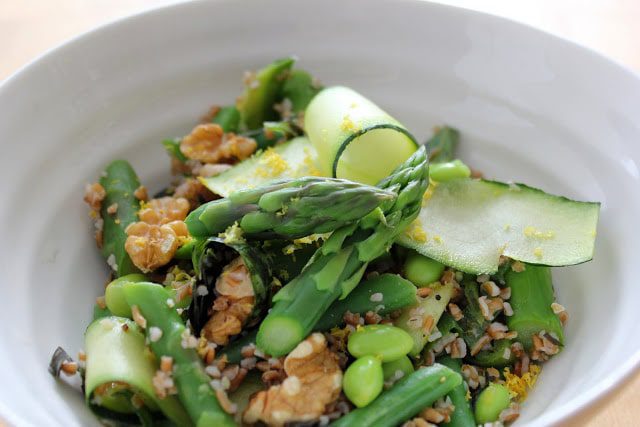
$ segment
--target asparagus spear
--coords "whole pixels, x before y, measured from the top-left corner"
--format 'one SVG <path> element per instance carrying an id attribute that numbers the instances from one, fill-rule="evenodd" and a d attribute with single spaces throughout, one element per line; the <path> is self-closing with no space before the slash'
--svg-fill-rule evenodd
<path id="1" fill-rule="evenodd" d="M 506 319 L 509 330 L 518 331 L 518 340 L 522 343 L 526 350 L 530 350 L 532 346 L 532 336 L 543 330 L 554 335 L 559 342 L 563 344 L 563 331 L 561 323 L 557 315 L 553 312 L 551 305 L 554 301 L 551 271 L 549 267 L 527 264 L 523 272 L 508 271 L 505 276 L 507 284 L 511 289 L 511 297 L 510 301 L 514 314 Z"/>
<path id="2" fill-rule="evenodd" d="M 137 213 L 141 204 L 134 194 L 140 185 L 137 175 L 129 163 L 123 160 L 117 160 L 110 163 L 107 167 L 100 183 L 106 192 L 106 196 L 102 203 L 101 216 L 104 222 L 103 227 L 103 243 L 101 251 L 103 256 L 118 276 L 139 272 L 132 262 L 125 249 L 125 242 L 128 237 L 125 232 L 126 226 L 138 220 Z M 107 209 L 112 206 L 118 206 L 114 214 L 107 213 Z"/>
<path id="3" fill-rule="evenodd" d="M 122 288 L 127 302 L 131 307 L 136 306 L 146 321 L 146 334 L 152 350 L 156 357 L 169 356 L 173 361 L 173 380 L 177 386 L 178 396 L 194 424 L 198 426 L 235 426 L 233 418 L 222 409 L 213 390 L 209 384 L 209 378 L 195 349 L 183 346 L 184 334 L 186 330 L 184 323 L 174 308 L 170 308 L 166 303 L 170 295 L 161 285 L 145 282 L 129 283 Z M 162 332 L 159 336 L 151 336 L 152 327 Z"/>
<path id="4" fill-rule="evenodd" d="M 242 96 L 241 96 L 236 106 L 240 112 L 242 126 L 249 130 L 260 128 L 265 121 L 274 119 L 277 115 L 273 107 L 277 100 L 277 96 L 281 89 L 285 80 L 286 74 L 291 68 L 295 60 L 292 58 L 283 58 L 275 61 L 257 72 L 254 78 L 249 81 Z"/>
<path id="5" fill-rule="evenodd" d="M 478 285 L 472 280 L 468 280 L 462 283 L 466 305 L 463 311 L 463 318 L 458 321 L 463 331 L 461 335 L 469 349 L 473 347 L 483 334 L 487 327 L 490 323 L 483 316 L 478 302 L 479 294 Z"/>
<path id="6" fill-rule="evenodd" d="M 467 400 L 467 390 L 464 383 L 460 383 L 449 392 L 448 395 L 454 406 L 454 411 L 450 417 L 450 422 L 442 424 L 447 427 L 475 427 L 476 425 L 473 411 L 469 400 Z M 448 356 L 437 359 L 437 361 L 455 372 L 461 375 L 461 363 L 460 359 L 454 359 Z"/>
<path id="7" fill-rule="evenodd" d="M 370 310 L 383 316 L 406 306 L 414 304 L 416 300 L 415 287 L 408 281 L 395 274 L 384 274 L 361 283 L 344 299 L 335 301 L 323 315 L 313 328 L 314 331 L 327 331 L 334 327 L 340 326 L 343 322 L 343 317 L 346 311 L 354 313 L 364 314 Z M 242 359 L 241 352 L 242 348 L 256 342 L 257 330 L 254 330 L 224 348 L 221 355 L 226 355 L 229 363 L 237 363 Z M 371 297 L 379 293 L 383 297 L 380 301 L 376 298 Z"/>
<path id="8" fill-rule="evenodd" d="M 438 129 L 432 137 L 426 144 L 429 155 L 429 160 L 433 163 L 449 162 L 455 158 L 455 152 L 459 139 L 459 133 L 456 129 L 446 126 Z"/>
<path id="9" fill-rule="evenodd" d="M 367 406 L 353 411 L 330 425 L 334 427 L 356 426 L 361 427 L 391 427 L 396 426 L 412 417 L 426 407 L 430 406 L 439 398 L 445 395 L 462 383 L 462 376 L 450 369 L 438 363 L 428 367 L 422 368 L 403 378 L 391 388 L 383 393 Z"/>
<path id="10" fill-rule="evenodd" d="M 212 201 L 193 211 L 185 221 L 191 235 L 197 237 L 216 235 L 224 231 L 237 221 L 245 237 L 266 238 L 297 238 L 316 233 L 325 233 L 357 220 L 373 210 L 383 202 L 395 200 L 395 193 L 341 179 L 306 177 L 298 179 L 278 182 L 254 189 L 238 191 L 227 198 Z"/>
<path id="11" fill-rule="evenodd" d="M 291 71 L 283 85 L 279 98 L 284 99 L 289 99 L 291 102 L 291 112 L 296 113 L 303 112 L 311 100 L 322 88 L 321 86 L 315 84 L 311 75 L 305 71 L 300 69 L 296 69 Z"/>
<path id="12" fill-rule="evenodd" d="M 398 198 L 385 200 L 379 208 L 357 223 L 336 230 L 316 253 L 303 272 L 278 292 L 274 298 L 275 304 L 260 326 L 257 338 L 257 346 L 269 354 L 279 356 L 289 352 L 308 335 L 323 314 L 336 299 L 349 293 L 359 282 L 368 263 L 384 253 L 391 245 L 395 237 L 415 219 L 421 207 L 422 198 L 428 183 L 428 162 L 425 149 L 422 147 L 377 186 L 396 192 Z"/>
<path id="13" fill-rule="evenodd" d="M 237 132 L 239 126 L 240 118 L 240 113 L 235 106 L 228 106 L 226 107 L 222 107 L 213 118 L 211 122 L 220 126 L 224 132 Z"/>
<path id="14" fill-rule="evenodd" d="M 507 359 L 504 357 L 505 351 L 511 347 L 512 341 L 507 339 L 503 339 L 497 341 L 492 344 L 493 348 L 489 350 L 484 350 L 470 358 L 473 364 L 484 367 L 502 368 L 513 364 L 516 358 L 514 352 L 510 351 L 509 350 Z"/>

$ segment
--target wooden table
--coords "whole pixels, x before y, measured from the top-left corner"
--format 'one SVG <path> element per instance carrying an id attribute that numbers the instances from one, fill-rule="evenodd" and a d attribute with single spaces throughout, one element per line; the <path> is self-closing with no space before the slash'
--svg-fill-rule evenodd
<path id="1" fill-rule="evenodd" d="M 572 40 L 604 53 L 615 60 L 640 72 L 640 0 L 592 0 L 588 2 L 580 0 L 443 0 L 439 2 L 483 11 L 517 20 Z M 108 21 L 152 7 L 175 3 L 171 0 L 23 0 L 15 1 L 5 0 L 0 2 L 0 43 L 2 54 L 0 61 L 0 80 L 5 78 L 36 56 L 67 39 Z M 586 419 L 572 424 L 591 427 L 602 426 L 615 427 L 640 425 L 640 373 L 619 392 Z"/>

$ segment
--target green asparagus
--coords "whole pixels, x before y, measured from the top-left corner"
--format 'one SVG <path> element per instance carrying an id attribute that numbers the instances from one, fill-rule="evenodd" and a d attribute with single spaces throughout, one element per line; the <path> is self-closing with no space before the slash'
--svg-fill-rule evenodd
<path id="1" fill-rule="evenodd" d="M 430 162 L 435 163 L 447 162 L 452 161 L 455 157 L 455 153 L 459 138 L 459 133 L 456 129 L 446 126 L 438 129 L 435 134 L 426 144 L 429 155 Z"/>
<path id="2" fill-rule="evenodd" d="M 411 283 L 397 275 L 391 274 L 384 274 L 360 283 L 345 299 L 335 301 L 323 315 L 313 328 L 314 331 L 327 331 L 344 323 L 343 316 L 348 311 L 363 315 L 369 311 L 375 312 L 383 316 L 416 302 L 415 288 Z M 227 360 L 231 363 L 237 363 L 242 359 L 241 352 L 243 347 L 256 343 L 257 330 L 254 330 L 225 347 L 221 354 L 227 356 Z M 381 301 L 371 297 L 379 293 L 382 297 Z"/>
<path id="3" fill-rule="evenodd" d="M 383 201 L 379 208 L 354 225 L 349 225 L 335 231 L 314 256 L 304 271 L 279 291 L 274 298 L 274 304 L 270 312 L 260 326 L 257 338 L 257 346 L 269 354 L 279 356 L 289 352 L 310 333 L 315 325 L 333 302 L 347 290 L 351 290 L 360 280 L 368 264 L 388 250 L 396 236 L 406 228 L 416 217 L 421 207 L 422 199 L 428 183 L 428 161 L 424 147 L 415 152 L 409 159 L 378 185 L 381 189 L 386 189 L 396 192 L 397 198 Z"/>
<path id="4" fill-rule="evenodd" d="M 248 130 L 256 129 L 262 126 L 264 121 L 275 119 L 277 116 L 274 106 L 277 100 L 277 96 L 283 85 L 287 74 L 295 61 L 293 58 L 284 58 L 273 62 L 257 72 L 253 78 L 248 79 L 244 94 L 238 100 L 237 107 L 240 112 L 241 120 L 241 125 Z"/>
<path id="5" fill-rule="evenodd" d="M 396 198 L 394 193 L 376 188 L 343 180 L 327 178 L 306 177 L 298 179 L 273 183 L 254 189 L 238 191 L 226 198 L 213 201 L 201 206 L 190 214 L 185 221 L 191 235 L 195 237 L 202 237 L 216 235 L 224 231 L 230 226 L 237 222 L 246 238 L 285 238 L 290 239 L 302 237 L 317 233 L 324 233 L 332 231 L 343 225 L 355 222 L 384 202 L 392 201 Z"/>
<path id="6" fill-rule="evenodd" d="M 183 321 L 174 308 L 170 308 L 167 303 L 170 294 L 160 285 L 147 282 L 128 283 L 123 289 L 126 300 L 131 307 L 136 306 L 146 323 L 146 333 L 152 350 L 158 359 L 163 356 L 171 357 L 173 361 L 173 379 L 177 387 L 179 398 L 194 424 L 199 427 L 236 426 L 233 418 L 223 410 L 218 401 L 215 393 L 209 384 L 209 378 L 196 351 L 188 345 L 182 345 L 189 333 Z"/>
<path id="7" fill-rule="evenodd" d="M 128 225 L 138 220 L 137 214 L 140 207 L 140 202 L 133 193 L 140 187 L 140 183 L 135 172 L 127 161 L 117 160 L 110 163 L 107 167 L 100 183 L 107 193 L 103 201 L 100 214 L 103 220 L 103 242 L 101 251 L 103 256 L 114 271 L 116 276 L 139 272 L 132 262 L 125 249 L 125 242 L 127 238 L 125 230 Z M 111 214 L 107 211 L 112 207 L 116 207 L 116 212 Z"/>
<path id="8" fill-rule="evenodd" d="M 293 69 L 290 73 L 283 85 L 279 98 L 284 100 L 287 99 L 291 102 L 291 112 L 296 113 L 303 112 L 311 100 L 322 88 L 321 86 L 315 83 L 313 77 L 306 71 L 299 69 Z"/>
<path id="9" fill-rule="evenodd" d="M 350 426 L 367 427 L 394 427 L 407 420 L 445 395 L 462 383 L 462 376 L 450 369 L 438 363 L 428 367 L 422 368 L 403 378 L 391 388 L 383 393 L 366 407 L 356 409 L 330 425 L 334 427 L 346 427 Z"/>
<path id="10" fill-rule="evenodd" d="M 512 344 L 512 341 L 507 339 L 503 339 L 497 341 L 492 344 L 493 347 L 489 350 L 484 350 L 470 358 L 473 364 L 484 367 L 488 367 L 501 368 L 512 365 L 516 361 L 515 353 L 509 350 Z"/>
<path id="11" fill-rule="evenodd" d="M 533 335 L 545 331 L 561 344 L 564 342 L 562 325 L 557 315 L 553 312 L 551 305 L 554 301 L 551 271 L 549 267 L 527 264 L 523 272 L 508 271 L 505 276 L 507 284 L 511 289 L 511 297 L 510 302 L 514 315 L 506 318 L 509 329 L 518 333 L 517 340 L 521 342 L 528 352 L 533 346 Z"/>
<path id="12" fill-rule="evenodd" d="M 220 125 L 220 126 L 224 132 L 237 132 L 239 127 L 240 119 L 240 113 L 235 106 L 229 106 L 225 107 L 222 107 L 215 115 L 210 122 Z"/>
<path id="13" fill-rule="evenodd" d="M 448 394 L 454 407 L 454 411 L 450 416 L 450 421 L 442 425 L 448 427 L 475 427 L 476 425 L 473 411 L 471 407 L 470 400 L 467 400 L 467 389 L 464 382 L 463 382 L 451 390 Z M 440 358 L 436 361 L 449 368 L 459 374 L 461 374 L 461 369 L 462 363 L 460 359 L 454 359 L 448 356 Z"/>

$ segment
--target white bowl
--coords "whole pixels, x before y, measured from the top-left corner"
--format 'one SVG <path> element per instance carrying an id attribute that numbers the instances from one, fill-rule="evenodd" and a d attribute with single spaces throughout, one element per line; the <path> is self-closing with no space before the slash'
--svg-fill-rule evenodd
<path id="1" fill-rule="evenodd" d="M 0 233 L 2 237 L 0 321 L 4 325 L 0 340 L 0 417 L 15 425 L 48 426 L 98 425 L 79 396 L 58 385 L 47 373 L 48 360 L 57 344 L 73 352 L 80 348 L 95 296 L 100 295 L 107 272 L 92 239 L 91 224 L 82 200 L 83 184 L 96 179 L 106 162 L 117 157 L 130 159 L 145 183 L 156 190 L 169 180 L 168 161 L 159 141 L 186 133 L 210 104 L 232 102 L 240 90 L 241 73 L 288 54 L 299 55 L 301 65 L 329 84 L 348 84 L 384 106 L 421 138 L 435 125 L 447 123 L 462 130 L 462 159 L 496 179 L 520 181 L 571 197 L 603 202 L 595 260 L 589 264 L 554 270 L 558 300 L 570 310 L 566 348 L 544 368 L 538 385 L 524 406 L 520 424 L 550 425 L 585 410 L 627 378 L 640 361 L 639 242 L 640 81 L 632 73 L 589 51 L 527 27 L 479 13 L 416 1 L 279 0 L 268 2 L 199 2 L 168 7 L 113 23 L 82 36 L 46 54 L 4 83 L 0 90 L 1 192 Z"/>

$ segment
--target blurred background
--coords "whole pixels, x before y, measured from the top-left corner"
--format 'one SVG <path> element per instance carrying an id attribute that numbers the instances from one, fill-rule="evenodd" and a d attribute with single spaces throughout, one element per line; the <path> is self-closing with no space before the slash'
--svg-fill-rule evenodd
<path id="1" fill-rule="evenodd" d="M 441 0 L 436 2 L 485 12 L 504 17 L 535 27 L 590 48 L 639 73 L 640 65 L 640 0 Z M 178 2 L 170 0 L 0 0 L 0 80 L 4 79 L 37 56 L 68 39 L 104 23 L 151 8 L 158 7 Z M 640 425 L 640 376 L 636 375 L 621 392 L 612 398 L 586 425 L 590 427 L 605 425 L 614 427 Z"/>

